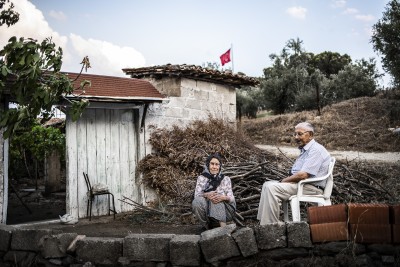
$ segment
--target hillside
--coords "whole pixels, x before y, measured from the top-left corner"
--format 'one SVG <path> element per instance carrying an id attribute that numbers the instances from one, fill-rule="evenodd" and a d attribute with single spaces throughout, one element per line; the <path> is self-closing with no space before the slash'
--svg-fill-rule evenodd
<path id="1" fill-rule="evenodd" d="M 366 97 L 353 99 L 322 108 L 321 116 L 317 116 L 317 111 L 307 111 L 282 115 L 275 115 L 253 120 L 242 120 L 240 128 L 255 144 L 276 145 L 295 145 L 294 138 L 291 136 L 297 123 L 303 121 L 308 121 L 314 125 L 316 129 L 316 133 L 315 138 L 328 149 L 335 150 L 348 150 L 366 152 L 400 152 L 400 134 L 395 135 L 389 128 L 396 128 L 400 127 L 400 101 L 397 97 L 386 98 L 382 96 Z"/>

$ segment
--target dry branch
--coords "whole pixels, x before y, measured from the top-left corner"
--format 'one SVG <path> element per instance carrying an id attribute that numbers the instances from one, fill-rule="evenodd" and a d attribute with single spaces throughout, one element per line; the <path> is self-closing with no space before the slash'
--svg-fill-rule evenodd
<path id="1" fill-rule="evenodd" d="M 263 151 L 257 148 L 244 136 L 225 124 L 222 120 L 210 119 L 206 121 L 197 121 L 183 129 L 174 126 L 171 130 L 163 129 L 158 129 L 153 132 L 150 138 L 151 145 L 156 152 L 145 157 L 139 164 L 138 170 L 143 174 L 143 182 L 157 191 L 164 202 L 184 207 L 180 209 L 181 214 L 190 211 L 190 206 L 198 174 L 202 171 L 205 158 L 210 153 L 219 152 L 223 159 L 223 172 L 231 178 L 238 212 L 242 216 L 246 218 L 255 218 L 258 208 L 260 194 L 263 183 L 270 180 L 279 180 L 287 176 L 293 161 L 289 158 Z M 395 200 L 387 186 L 380 170 L 371 170 L 371 166 L 364 166 L 358 162 L 348 162 L 344 164 L 337 162 L 334 171 L 334 186 L 332 197 L 332 203 L 357 202 L 363 203 L 370 202 L 389 202 Z M 366 167 L 370 168 L 368 173 L 362 169 Z M 145 211 L 145 208 L 134 204 L 139 208 Z M 392 189 L 397 190 L 395 185 Z"/>

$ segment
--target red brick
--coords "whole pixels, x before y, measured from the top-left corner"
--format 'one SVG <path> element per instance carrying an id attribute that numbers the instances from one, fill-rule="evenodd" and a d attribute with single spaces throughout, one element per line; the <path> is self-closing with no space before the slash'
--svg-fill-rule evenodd
<path id="1" fill-rule="evenodd" d="M 400 226 L 400 204 L 396 205 L 394 205 L 390 206 L 390 223 L 393 224 L 399 224 Z"/>
<path id="2" fill-rule="evenodd" d="M 391 243 L 391 237 L 392 233 L 391 228 L 392 228 L 390 224 L 350 224 L 350 236 L 351 240 L 360 243 Z"/>
<path id="3" fill-rule="evenodd" d="M 349 223 L 352 224 L 389 224 L 389 205 L 385 204 L 363 203 L 348 203 L 348 209 Z"/>
<path id="4" fill-rule="evenodd" d="M 308 213 L 308 218 L 309 224 L 319 224 L 323 223 L 340 222 L 346 222 L 347 220 L 347 216 L 346 205 L 344 204 L 336 204 L 338 205 L 324 206 L 314 206 L 308 207 L 307 211 Z"/>
<path id="5" fill-rule="evenodd" d="M 315 224 L 311 224 L 310 227 L 312 242 L 319 242 L 340 241 L 347 240 L 349 239 L 348 234 L 348 230 L 347 223 L 345 222 L 333 222 L 331 223 Z"/>
<path id="6" fill-rule="evenodd" d="M 392 227 L 392 239 L 393 243 L 400 244 L 400 224 L 393 224 Z"/>

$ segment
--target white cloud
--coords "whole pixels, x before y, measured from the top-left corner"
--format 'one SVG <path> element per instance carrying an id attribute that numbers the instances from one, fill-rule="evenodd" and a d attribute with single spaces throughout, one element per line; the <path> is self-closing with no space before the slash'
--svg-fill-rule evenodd
<path id="1" fill-rule="evenodd" d="M 51 17 L 57 20 L 61 21 L 65 21 L 67 18 L 65 14 L 61 11 L 58 11 L 58 12 L 54 10 L 51 10 L 49 13 L 50 17 Z"/>
<path id="2" fill-rule="evenodd" d="M 86 56 L 88 56 L 92 67 L 90 71 L 91 73 L 120 76 L 126 76 L 120 69 L 130 67 L 143 67 L 145 64 L 145 60 L 142 54 L 130 47 L 121 47 L 106 41 L 91 39 L 86 40 L 79 36 L 74 34 L 70 34 L 70 39 L 74 54 L 75 54 L 81 59 Z"/>
<path id="3" fill-rule="evenodd" d="M 300 7 L 291 7 L 286 10 L 287 13 L 291 16 L 298 19 L 305 19 L 307 10 L 306 8 L 302 7 L 298 6 Z"/>
<path id="4" fill-rule="evenodd" d="M 372 15 L 366 15 L 360 14 L 358 9 L 352 8 L 346 8 L 343 14 L 350 15 L 354 16 L 355 19 L 365 22 L 370 22 L 375 20 L 375 17 Z"/>
<path id="5" fill-rule="evenodd" d="M 85 55 L 89 57 L 92 67 L 90 73 L 109 75 L 127 76 L 120 69 L 128 67 L 141 67 L 145 65 L 145 59 L 141 53 L 130 47 L 123 47 L 104 41 L 91 39 L 87 40 L 73 33 L 68 36 L 63 36 L 53 30 L 45 19 L 42 12 L 35 7 L 32 3 L 26 0 L 19 0 L 15 5 L 15 9 L 20 15 L 20 20 L 14 25 L 10 27 L 1 26 L 0 43 L 0 48 L 4 47 L 12 36 L 31 38 L 41 41 L 46 38 L 51 37 L 55 44 L 64 50 L 62 71 L 79 72 L 81 67 L 80 63 Z M 55 13 L 59 19 L 62 18 L 62 12 Z"/>
<path id="6" fill-rule="evenodd" d="M 358 20 L 364 21 L 365 22 L 369 22 L 374 21 L 375 17 L 372 15 L 357 15 L 354 17 Z"/>
<path id="7" fill-rule="evenodd" d="M 44 17 L 41 11 L 36 9 L 32 3 L 28 1 L 20 1 L 15 4 L 15 10 L 20 14 L 20 18 L 18 22 L 14 25 L 7 27 L 2 26 L 1 29 L 2 34 L 0 36 L 0 46 L 2 47 L 6 45 L 10 37 L 15 36 L 19 37 L 32 38 L 41 41 L 48 37 L 52 37 L 52 40 L 59 46 L 64 47 L 66 44 L 68 38 L 61 36 L 56 32 L 52 30 L 47 22 Z"/>
<path id="8" fill-rule="evenodd" d="M 342 13 L 346 14 L 351 15 L 359 13 L 359 11 L 357 9 L 353 8 L 348 8 Z"/>
<path id="9" fill-rule="evenodd" d="M 334 0 L 332 4 L 333 7 L 338 8 L 342 8 L 346 6 L 346 0 Z"/>

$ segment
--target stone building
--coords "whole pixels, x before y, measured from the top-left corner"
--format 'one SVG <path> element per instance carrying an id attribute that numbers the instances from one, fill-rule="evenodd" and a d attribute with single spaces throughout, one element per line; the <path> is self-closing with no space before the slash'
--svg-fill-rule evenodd
<path id="1" fill-rule="evenodd" d="M 161 104 L 153 104 L 149 109 L 148 124 L 153 124 L 159 127 L 167 127 L 174 124 L 183 126 L 196 119 L 207 119 L 209 116 L 221 119 L 235 126 L 236 122 L 236 93 L 235 89 L 244 86 L 255 86 L 258 82 L 255 78 L 247 76 L 243 74 L 234 74 L 230 71 L 223 72 L 216 70 L 193 65 L 169 65 L 138 68 L 123 69 L 124 72 L 132 78 L 145 79 L 155 86 L 160 93 L 166 96 L 169 102 Z"/>

